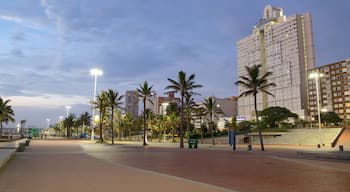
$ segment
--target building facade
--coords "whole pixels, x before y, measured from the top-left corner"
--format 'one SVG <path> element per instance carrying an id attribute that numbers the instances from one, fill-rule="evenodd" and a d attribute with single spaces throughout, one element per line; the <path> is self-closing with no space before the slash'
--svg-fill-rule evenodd
<path id="1" fill-rule="evenodd" d="M 349 59 L 326 65 L 309 70 L 309 74 L 315 73 L 319 74 L 318 78 L 309 78 L 308 82 L 309 92 L 309 107 L 310 117 L 313 119 L 317 119 L 318 112 L 317 105 L 317 95 L 316 84 L 318 84 L 319 100 L 319 104 L 320 112 L 329 111 L 334 112 L 338 114 L 340 118 L 344 119 L 350 119 L 350 57 Z"/>
<path id="2" fill-rule="evenodd" d="M 314 49 L 311 14 L 307 13 L 303 15 L 296 14 L 286 17 L 283 13 L 282 9 L 269 5 L 265 7 L 263 17 L 254 28 L 252 34 L 242 39 L 237 42 L 238 72 L 238 76 L 247 76 L 245 66 L 260 65 L 262 74 L 268 71 L 273 73 L 267 81 L 276 83 L 276 87 L 268 89 L 275 97 L 259 92 L 257 100 L 258 110 L 262 110 L 267 107 L 274 106 L 284 107 L 299 115 L 303 119 L 308 113 L 307 109 L 308 105 L 307 84 L 307 71 L 315 67 Z M 254 117 L 254 100 L 252 96 L 240 97 L 238 101 L 238 115 L 243 116 L 249 119 Z M 246 90 L 240 86 L 238 87 L 239 95 Z"/>
<path id="3" fill-rule="evenodd" d="M 138 117 L 139 106 L 138 93 L 136 90 L 127 90 L 125 94 L 125 111 L 126 113 L 130 113 L 134 118 Z"/>

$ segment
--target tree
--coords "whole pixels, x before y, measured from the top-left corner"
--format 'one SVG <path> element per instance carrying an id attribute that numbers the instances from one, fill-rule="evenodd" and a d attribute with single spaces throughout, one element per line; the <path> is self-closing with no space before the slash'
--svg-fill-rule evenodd
<path id="1" fill-rule="evenodd" d="M 195 115 L 200 118 L 200 127 L 201 131 L 200 129 L 201 133 L 200 133 L 201 135 L 201 145 L 203 142 L 203 131 L 202 122 L 202 118 L 207 115 L 206 111 L 204 107 L 201 107 L 197 106 L 195 110 Z"/>
<path id="2" fill-rule="evenodd" d="M 133 126 L 133 115 L 132 117 L 131 113 L 126 113 L 126 114 L 123 119 L 123 125 L 127 131 L 129 138 L 131 135 L 132 130 Z"/>
<path id="3" fill-rule="evenodd" d="M 194 113 L 195 109 L 198 105 L 195 102 L 193 97 L 191 96 L 193 95 L 189 95 L 185 96 L 185 106 L 184 113 L 186 117 L 186 130 L 188 137 L 190 133 L 190 126 L 192 118 L 192 114 Z"/>
<path id="4" fill-rule="evenodd" d="M 124 96 L 125 95 L 119 95 L 119 93 L 118 92 L 111 89 L 108 89 L 106 93 L 107 103 L 106 103 L 109 108 L 110 108 L 111 112 L 111 116 L 110 120 L 112 133 L 112 144 L 114 144 L 114 127 L 113 123 L 114 115 L 114 110 L 117 109 L 122 109 L 121 105 L 124 103 L 121 101 Z"/>
<path id="5" fill-rule="evenodd" d="M 180 123 L 179 118 L 180 109 L 177 103 L 172 102 L 167 106 L 166 111 L 166 123 L 165 121 L 166 126 L 168 129 L 172 134 L 172 142 L 174 142 L 174 135 L 176 131 L 177 133 L 177 128 L 178 128 Z"/>
<path id="6" fill-rule="evenodd" d="M 104 118 L 106 114 L 108 106 L 107 101 L 107 96 L 105 91 L 101 91 L 100 95 L 98 96 L 96 101 L 93 101 L 94 106 L 99 112 L 99 126 L 100 142 L 102 143 L 104 142 L 102 132 L 103 134 L 103 124 Z"/>
<path id="7" fill-rule="evenodd" d="M 342 119 L 334 112 L 325 112 L 321 113 L 321 122 L 326 126 L 333 123 L 333 124 L 337 124 L 337 126 L 340 122 L 341 124 Z"/>
<path id="8" fill-rule="evenodd" d="M 152 90 L 153 86 L 149 86 L 147 81 L 146 81 L 142 84 L 144 85 L 139 85 L 139 88 L 137 88 L 139 98 L 143 101 L 143 118 L 144 122 L 143 137 L 143 146 L 147 146 L 147 133 L 146 116 L 146 102 L 148 101 L 153 104 L 152 100 L 149 98 L 154 94 Z"/>
<path id="9" fill-rule="evenodd" d="M 80 126 L 81 126 L 83 130 L 81 131 L 84 132 L 85 127 L 90 127 L 91 123 L 91 119 L 93 117 L 87 112 L 83 113 L 82 113 L 78 119 L 79 125 Z"/>
<path id="10" fill-rule="evenodd" d="M 276 84 L 275 83 L 271 83 L 268 81 L 268 77 L 272 75 L 272 72 L 267 72 L 263 74 L 261 74 L 261 65 L 254 65 L 250 67 L 246 66 L 245 66 L 247 74 L 247 76 L 240 76 L 238 81 L 234 83 L 237 85 L 243 86 L 242 87 L 245 91 L 242 92 L 239 96 L 239 97 L 246 96 L 253 96 L 254 100 L 254 106 L 256 118 L 256 122 L 258 127 L 260 143 L 261 145 L 261 150 L 264 151 L 264 147 L 263 140 L 261 132 L 261 128 L 259 125 L 258 113 L 257 106 L 257 94 L 260 92 L 265 93 L 272 96 L 275 96 L 268 91 L 267 90 L 268 88 L 276 86 Z"/>
<path id="11" fill-rule="evenodd" d="M 3 127 L 3 123 L 9 124 L 7 123 L 12 122 L 14 122 L 15 121 L 14 116 L 15 115 L 13 110 L 11 106 L 7 104 L 9 104 L 10 100 L 6 100 L 4 101 L 0 96 L 0 136 L 2 135 Z"/>
<path id="12" fill-rule="evenodd" d="M 209 118 L 209 130 L 211 134 L 212 144 L 215 145 L 214 135 L 213 126 L 214 122 L 213 121 L 213 117 L 217 114 L 222 112 L 220 108 L 216 103 L 215 99 L 212 97 L 208 97 L 204 102 L 204 108 Z"/>
<path id="13" fill-rule="evenodd" d="M 298 115 L 294 113 L 292 113 L 289 109 L 282 107 L 274 106 L 276 107 L 269 107 L 260 112 L 260 116 L 264 117 L 263 118 L 263 121 L 270 127 L 278 127 L 280 122 L 281 122 L 291 117 L 292 118 L 297 119 L 298 117 Z"/>
<path id="14" fill-rule="evenodd" d="M 63 120 L 63 124 L 67 131 L 67 138 L 71 137 L 72 135 L 71 131 L 72 129 L 75 125 L 75 120 L 76 118 L 74 114 L 72 113 L 71 113 Z"/>
<path id="15" fill-rule="evenodd" d="M 179 92 L 181 96 L 181 103 L 180 110 L 181 114 L 180 133 L 180 148 L 184 148 L 183 133 L 184 113 L 184 100 L 185 96 L 197 94 L 198 93 L 193 92 L 194 89 L 202 87 L 202 85 L 196 84 L 194 80 L 195 78 L 195 74 L 191 74 L 187 79 L 186 74 L 186 73 L 182 71 L 181 70 L 178 74 L 178 81 L 168 78 L 168 81 L 171 83 L 165 89 L 170 91 L 166 93 L 173 92 Z"/>

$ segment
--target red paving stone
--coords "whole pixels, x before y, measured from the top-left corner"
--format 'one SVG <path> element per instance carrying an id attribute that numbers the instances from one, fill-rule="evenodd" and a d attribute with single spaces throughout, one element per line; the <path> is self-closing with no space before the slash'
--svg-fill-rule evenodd
<path id="1" fill-rule="evenodd" d="M 220 191 L 225 191 L 218 188 L 198 183 L 191 182 L 175 178 L 118 165 L 114 165 L 108 162 L 97 159 L 85 154 L 83 150 L 79 147 L 79 142 L 66 141 L 68 142 L 61 141 L 61 144 L 56 141 L 33 141 L 31 147 L 29 147 L 25 153 L 18 153 L 14 159 L 10 161 L 8 165 L 0 171 L 0 192 L 7 192 L 74 192 L 121 191 L 152 191 L 156 192 L 161 191 L 203 191 L 207 192 Z"/>
<path id="2" fill-rule="evenodd" d="M 32 146 L 25 153 L 17 155 L 0 174 L 0 192 L 8 192 L 31 191 L 35 192 L 60 191 L 103 191 L 108 190 L 125 191 L 220 191 L 219 189 L 147 172 L 136 170 L 132 167 L 175 176 L 222 187 L 233 190 L 245 192 L 264 191 L 350 191 L 350 163 L 296 159 L 292 158 L 275 158 L 279 151 L 267 152 L 239 152 L 208 150 L 197 150 L 162 148 L 146 148 L 114 145 L 90 144 L 86 142 L 60 141 L 34 141 Z"/>
<path id="3" fill-rule="evenodd" d="M 109 146 L 108 153 L 103 153 L 95 151 L 87 152 L 96 157 L 108 160 L 112 162 L 154 171 L 202 182 L 240 191 L 339 191 L 350 191 L 350 164 L 309 160 L 291 159 L 278 158 L 257 152 L 237 152 L 205 150 L 188 150 L 152 148 L 146 149 L 138 148 L 130 149 L 130 147 L 120 148 L 114 147 L 114 152 Z M 276 153 L 276 151 L 269 154 Z"/>

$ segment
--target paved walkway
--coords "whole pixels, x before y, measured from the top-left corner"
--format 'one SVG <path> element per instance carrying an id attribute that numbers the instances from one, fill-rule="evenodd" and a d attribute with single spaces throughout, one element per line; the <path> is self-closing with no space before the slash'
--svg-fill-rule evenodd
<path id="1" fill-rule="evenodd" d="M 258 151 L 258 147 L 254 146 L 255 152 L 246 152 L 246 146 L 239 146 L 239 152 L 228 152 L 229 146 L 203 147 L 199 150 L 177 149 L 178 144 L 159 145 L 142 148 L 139 143 L 120 145 L 93 144 L 87 141 L 49 140 L 32 140 L 31 145 L 22 153 L 18 153 L 6 166 L 0 170 L 0 192 L 59 192 L 82 191 L 86 192 L 107 191 L 155 191 L 239 191 L 243 192 L 298 191 L 342 191 L 346 192 L 350 191 L 350 163 L 308 160 L 296 158 L 296 151 L 291 149 L 285 150 L 267 147 L 268 151 L 262 152 Z"/>
<path id="2" fill-rule="evenodd" d="M 107 191 L 151 191 L 155 192 L 160 191 L 192 191 L 201 191 L 205 192 L 220 191 L 230 191 L 216 187 L 197 182 L 164 175 L 111 163 L 101 160 L 95 158 L 86 154 L 80 146 L 80 142 L 70 141 L 32 141 L 30 147 L 26 149 L 26 152 L 16 154 L 16 155 L 0 173 L 0 191 L 3 192 L 67 192 L 75 192 L 82 191 L 86 192 Z"/>

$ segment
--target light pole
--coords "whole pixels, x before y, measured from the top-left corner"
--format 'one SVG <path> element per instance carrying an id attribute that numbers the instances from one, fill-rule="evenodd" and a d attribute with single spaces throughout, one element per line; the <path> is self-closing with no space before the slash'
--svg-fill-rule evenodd
<path id="1" fill-rule="evenodd" d="M 310 72 L 309 77 L 310 79 L 314 79 L 315 80 L 316 92 L 316 97 L 317 107 L 318 117 L 319 133 L 320 141 L 320 145 L 322 145 L 323 141 L 322 142 L 321 129 L 321 123 L 320 106 L 319 89 L 319 78 L 323 77 L 323 74 L 318 72 L 319 71 L 316 71 L 311 73 Z"/>
<path id="2" fill-rule="evenodd" d="M 50 128 L 50 119 L 48 118 L 46 119 L 48 126 L 46 127 Z"/>
<path id="3" fill-rule="evenodd" d="M 69 105 L 67 105 L 65 106 L 66 110 L 66 117 L 68 117 L 69 113 L 69 111 L 72 107 Z"/>
<path id="4" fill-rule="evenodd" d="M 60 115 L 59 118 L 60 122 L 59 120 L 59 127 L 58 134 L 59 138 L 61 135 L 60 136 L 61 130 L 63 126 L 62 124 L 64 123 L 62 122 L 64 118 L 64 116 Z"/>
<path id="5" fill-rule="evenodd" d="M 103 71 L 102 70 L 97 68 L 94 68 L 90 70 L 90 73 L 93 77 L 94 75 L 94 85 L 93 100 L 94 104 L 96 101 L 96 95 L 97 81 L 97 77 L 103 75 Z M 95 109 L 93 106 L 92 111 L 92 120 L 91 137 L 91 141 L 95 140 L 94 139 L 94 135 L 95 121 Z"/>

